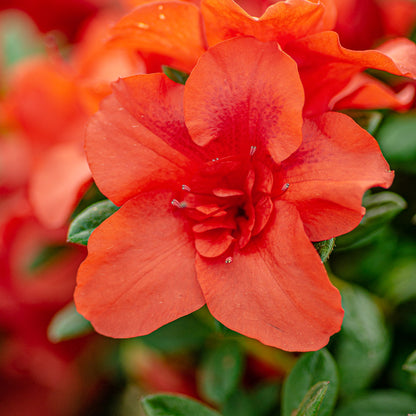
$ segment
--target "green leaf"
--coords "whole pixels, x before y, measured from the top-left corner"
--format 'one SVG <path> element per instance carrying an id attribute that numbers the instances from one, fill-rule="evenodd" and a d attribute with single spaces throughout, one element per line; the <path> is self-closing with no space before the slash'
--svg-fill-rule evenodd
<path id="1" fill-rule="evenodd" d="M 374 111 L 366 111 L 352 110 L 342 111 L 348 115 L 356 121 L 356 123 L 366 130 L 373 136 L 377 129 L 380 125 L 383 118 L 382 112 Z"/>
<path id="2" fill-rule="evenodd" d="M 372 392 L 364 396 L 358 397 L 339 407 L 335 413 L 335 416 L 405 416 L 416 410 L 416 398 L 400 391 L 390 390 Z"/>
<path id="3" fill-rule="evenodd" d="M 68 253 L 72 248 L 67 245 L 59 244 L 53 244 L 40 248 L 28 266 L 28 272 L 33 273 L 39 272 L 42 268 L 50 265 L 54 262 L 62 258 L 63 255 Z"/>
<path id="4" fill-rule="evenodd" d="M 212 402 L 218 404 L 224 403 L 237 387 L 241 378 L 243 370 L 243 356 L 240 345 L 233 340 L 222 340 L 219 344 L 208 349 L 206 354 L 203 359 L 199 373 L 198 382 L 199 388 L 203 397 Z"/>
<path id="5" fill-rule="evenodd" d="M 367 292 L 363 288 L 349 286 L 341 290 L 342 302 L 345 313 L 342 329 L 335 339 L 335 347 L 334 356 L 338 365 L 340 380 L 340 393 L 346 396 L 354 394 L 368 387 L 381 371 L 388 357 L 390 349 L 390 337 L 385 324 L 384 319 L 378 307 Z"/>
<path id="6" fill-rule="evenodd" d="M 363 201 L 363 205 L 366 209 L 366 213 L 358 226 L 354 230 L 347 234 L 337 238 L 337 249 L 347 249 L 360 247 L 371 242 L 380 230 L 402 211 L 406 208 L 407 204 L 405 200 L 399 195 L 392 192 L 385 191 L 378 193 L 365 195 Z"/>
<path id="7" fill-rule="evenodd" d="M 168 66 L 163 65 L 162 68 L 164 74 L 173 81 L 180 84 L 185 84 L 189 76 L 190 75 L 186 73 L 175 69 Z"/>
<path id="8" fill-rule="evenodd" d="M 321 350 L 304 354 L 298 361 L 294 367 L 283 385 L 282 406 L 282 416 L 291 416 L 293 412 L 297 410 L 308 393 L 310 389 L 318 383 L 324 381 L 329 382 L 327 391 L 322 401 L 319 416 L 327 416 L 331 415 L 337 398 L 338 386 L 338 375 L 335 362 L 330 353 L 325 348 Z"/>
<path id="9" fill-rule="evenodd" d="M 314 246 L 321 258 L 321 260 L 324 264 L 328 259 L 335 246 L 335 240 L 336 239 L 332 238 L 331 239 L 313 243 Z"/>
<path id="10" fill-rule="evenodd" d="M 109 200 L 105 200 L 96 203 L 90 206 L 83 211 L 74 219 L 69 228 L 67 240 L 69 242 L 86 245 L 91 234 L 101 223 L 119 209 L 119 208 Z"/>
<path id="11" fill-rule="evenodd" d="M 48 328 L 48 338 L 51 342 L 55 343 L 79 337 L 91 332 L 92 328 L 91 324 L 81 315 L 77 311 L 73 302 L 71 302 L 57 313 L 53 318 Z"/>
<path id="12" fill-rule="evenodd" d="M 415 138 L 416 124 L 416 112 L 412 111 L 403 114 L 393 113 L 385 119 L 377 134 L 377 138 L 383 153 L 393 168 L 403 169 L 413 173 L 416 173 L 416 142 Z"/>
<path id="13" fill-rule="evenodd" d="M 319 409 L 327 392 L 328 388 L 329 381 L 323 381 L 318 383 L 317 383 L 309 389 L 309 390 L 302 401 L 294 416 L 319 416 Z"/>
<path id="14" fill-rule="evenodd" d="M 148 335 L 140 337 L 139 340 L 151 347 L 165 353 L 176 353 L 199 348 L 205 343 L 207 336 L 211 333 L 210 329 L 193 314 L 191 314 L 174 321 L 162 327 Z"/>
<path id="15" fill-rule="evenodd" d="M 219 413 L 198 402 L 195 400 L 183 396 L 167 394 L 158 394 L 149 396 L 142 399 L 142 404 L 146 414 L 149 416 L 221 416 Z"/>
<path id="16" fill-rule="evenodd" d="M 407 371 L 416 375 L 416 349 L 407 359 L 403 366 L 403 369 Z"/>

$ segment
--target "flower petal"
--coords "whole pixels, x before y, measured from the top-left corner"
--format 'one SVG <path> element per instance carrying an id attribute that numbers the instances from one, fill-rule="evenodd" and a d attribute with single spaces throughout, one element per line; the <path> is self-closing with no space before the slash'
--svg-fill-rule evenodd
<path id="1" fill-rule="evenodd" d="M 214 317 L 231 329 L 275 347 L 292 351 L 316 350 L 327 344 L 329 337 L 340 329 L 343 315 L 340 295 L 336 288 L 331 285 L 318 255 L 305 234 L 299 215 L 294 206 L 279 200 L 275 204 L 276 216 L 260 236 L 250 242 L 244 250 L 234 254 L 232 262 L 214 259 L 207 259 L 197 256 L 197 276 L 209 308 Z"/>
<path id="2" fill-rule="evenodd" d="M 348 84 L 352 77 L 366 68 L 371 68 L 389 72 L 393 74 L 414 78 L 416 77 L 416 45 L 408 39 L 401 38 L 387 42 L 376 50 L 355 51 L 344 48 L 340 45 L 338 35 L 334 32 L 323 32 L 302 38 L 287 45 L 286 52 L 295 59 L 299 66 L 299 70 L 304 87 L 307 100 L 305 104 L 305 115 L 327 111 L 329 101 Z"/>
<path id="3" fill-rule="evenodd" d="M 356 75 L 344 89 L 331 100 L 330 107 L 336 110 L 347 109 L 393 109 L 397 111 L 408 109 L 411 105 L 415 96 L 415 87 L 409 83 L 397 93 L 385 84 L 380 81 L 365 74 L 361 73 Z"/>
<path id="4" fill-rule="evenodd" d="M 134 48 L 140 52 L 154 54 L 164 57 L 163 63 L 185 71 L 191 71 L 198 58 L 205 51 L 205 42 L 201 25 L 201 19 L 199 9 L 192 3 L 171 1 L 165 2 L 161 1 L 143 5 L 136 8 L 129 14 L 125 16 L 116 24 L 112 30 L 113 37 L 111 43 L 124 47 Z"/>
<path id="5" fill-rule="evenodd" d="M 295 63 L 274 43 L 263 43 L 251 38 L 238 38 L 223 42 L 213 47 L 201 57 L 185 85 L 184 102 L 185 121 L 192 139 L 200 146 L 205 146 L 212 155 L 220 158 L 230 155 L 250 153 L 250 148 L 256 147 L 256 155 L 267 150 L 278 163 L 297 149 L 301 142 L 302 111 L 304 96 Z"/>
<path id="6" fill-rule="evenodd" d="M 302 0 L 280 1 L 268 7 L 260 17 L 251 16 L 233 0 L 203 0 L 201 4 L 201 11 L 204 18 L 208 43 L 212 45 L 237 36 L 252 36 L 262 41 L 277 41 L 282 46 L 289 41 L 318 31 L 331 29 L 335 23 L 335 10 L 331 1 L 310 1 Z M 256 5 L 260 2 L 250 2 Z"/>
<path id="7" fill-rule="evenodd" d="M 68 143 L 56 146 L 44 154 L 39 164 L 33 173 L 29 187 L 29 194 L 30 200 L 36 215 L 41 222 L 48 227 L 57 228 L 65 224 L 86 188 L 92 181 L 91 174 L 82 147 L 77 143 Z"/>
<path id="8" fill-rule="evenodd" d="M 171 81 L 160 74 L 137 76 L 119 80 L 114 86 L 115 93 L 103 101 L 99 112 L 94 115 L 87 129 L 86 142 L 87 158 L 96 183 L 105 195 L 119 205 L 142 191 L 157 187 L 168 182 L 177 184 L 189 163 L 189 159 L 180 152 L 184 147 L 181 139 L 186 132 L 182 112 L 182 86 Z M 177 139 L 179 151 L 173 148 L 163 139 Z M 196 147 L 188 137 L 189 144 Z M 111 176 L 107 173 L 111 165 Z"/>
<path id="9" fill-rule="evenodd" d="M 171 192 L 153 192 L 143 194 L 129 201 L 118 211 L 97 228 L 91 236 L 88 246 L 89 255 L 79 269 L 75 300 L 78 311 L 91 321 L 96 330 L 105 335 L 115 337 L 130 337 L 147 334 L 166 324 L 203 306 L 205 302 L 195 276 L 195 251 L 192 235 L 185 228 L 185 224 L 180 216 L 176 216 L 170 205 Z"/>
<path id="10" fill-rule="evenodd" d="M 339 113 L 327 113 L 314 119 L 306 119 L 304 126 L 304 141 L 298 151 L 282 163 L 281 178 L 282 183 L 289 183 L 289 188 L 282 194 L 281 199 L 289 201 L 295 204 L 301 216 L 308 237 L 313 241 L 325 240 L 350 231 L 358 225 L 364 213 L 361 203 L 364 192 L 374 186 L 390 187 L 393 179 L 393 175 L 381 153 L 380 149 L 374 138 L 347 116 Z"/>

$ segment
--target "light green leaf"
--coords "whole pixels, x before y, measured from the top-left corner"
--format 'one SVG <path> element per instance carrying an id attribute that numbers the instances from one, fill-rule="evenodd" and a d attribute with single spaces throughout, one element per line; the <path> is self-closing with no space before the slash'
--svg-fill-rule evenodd
<path id="1" fill-rule="evenodd" d="M 83 211 L 74 219 L 69 228 L 67 240 L 69 242 L 86 245 L 91 234 L 101 223 L 119 209 L 119 208 L 109 200 L 105 200 L 96 203 L 90 206 Z"/>
<path id="2" fill-rule="evenodd" d="M 227 398 L 237 387 L 241 378 L 243 369 L 243 356 L 240 345 L 236 342 L 232 340 L 222 340 L 219 344 L 210 348 L 203 359 L 199 373 L 198 382 L 201 393 L 206 399 L 214 403 L 219 404 L 224 403 Z"/>
<path id="3" fill-rule="evenodd" d="M 318 383 L 311 387 L 305 396 L 296 412 L 297 413 L 293 412 L 294 416 L 319 416 L 319 409 L 326 394 L 328 387 L 329 381 L 323 381 Z"/>
<path id="4" fill-rule="evenodd" d="M 411 373 L 416 374 L 416 349 L 407 359 L 403 366 L 403 369 Z"/>
<path id="5" fill-rule="evenodd" d="M 325 396 L 322 401 L 319 411 L 319 416 L 331 416 L 337 398 L 338 386 L 338 375 L 335 362 L 331 355 L 326 349 L 304 354 L 298 361 L 292 370 L 285 382 L 283 387 L 282 404 L 282 416 L 291 416 L 293 412 L 298 409 L 311 388 L 321 381 L 329 382 Z"/>
<path id="6" fill-rule="evenodd" d="M 184 396 L 165 394 L 157 394 L 155 395 L 148 396 L 141 400 L 143 407 L 148 416 L 221 416 L 219 413 L 196 401 L 196 400 L 188 398 Z"/>
<path id="7" fill-rule="evenodd" d="M 341 290 L 342 302 L 345 312 L 342 328 L 336 339 L 334 356 L 338 366 L 340 378 L 340 392 L 346 396 L 351 395 L 368 387 L 381 371 L 388 357 L 391 341 L 383 317 L 379 309 L 370 296 L 364 289 L 349 286 Z"/>
<path id="8" fill-rule="evenodd" d="M 50 341 L 55 343 L 70 339 L 76 338 L 87 334 L 93 331 L 91 324 L 81 315 L 77 311 L 73 302 L 71 302 L 57 313 L 53 318 L 48 328 L 48 338 Z"/>

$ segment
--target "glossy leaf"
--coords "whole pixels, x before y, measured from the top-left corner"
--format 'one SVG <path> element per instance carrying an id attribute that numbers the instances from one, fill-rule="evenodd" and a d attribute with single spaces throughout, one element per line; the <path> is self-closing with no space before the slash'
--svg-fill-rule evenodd
<path id="1" fill-rule="evenodd" d="M 195 400 L 183 396 L 166 394 L 158 394 L 154 395 L 148 396 L 141 400 L 143 407 L 147 416 L 220 416 L 220 414 Z"/>
<path id="2" fill-rule="evenodd" d="M 145 336 L 140 337 L 140 341 L 153 348 L 165 353 L 176 353 L 195 349 L 202 346 L 210 332 L 210 329 L 193 314 L 191 314 L 172 322 Z"/>
<path id="3" fill-rule="evenodd" d="M 298 361 L 286 380 L 283 387 L 282 406 L 282 416 L 291 416 L 294 411 L 299 408 L 304 398 L 313 386 L 320 382 L 329 382 L 327 390 L 319 411 L 319 416 L 327 416 L 331 415 L 337 398 L 338 388 L 338 375 L 335 362 L 330 353 L 325 348 L 321 350 L 304 354 Z"/>
<path id="4" fill-rule="evenodd" d="M 217 345 L 209 349 L 203 359 L 199 375 L 199 387 L 203 397 L 212 402 L 218 404 L 224 403 L 228 396 L 237 388 L 242 374 L 243 366 L 243 355 L 238 343 L 232 340 L 225 340 Z"/>
<path id="5" fill-rule="evenodd" d="M 163 73 L 169 78 L 173 81 L 180 84 L 185 84 L 189 76 L 190 75 L 186 73 L 167 66 L 162 66 Z"/>
<path id="6" fill-rule="evenodd" d="M 91 234 L 101 223 L 119 209 L 119 208 L 109 200 L 105 200 L 96 203 L 90 206 L 83 211 L 74 219 L 69 228 L 67 240 L 69 242 L 86 245 Z"/>
<path id="7" fill-rule="evenodd" d="M 48 328 L 48 337 L 50 341 L 55 343 L 70 339 L 76 338 L 87 334 L 93 331 L 91 324 L 81 315 L 77 311 L 73 302 L 71 302 L 57 313 L 53 318 Z"/>
<path id="8" fill-rule="evenodd" d="M 414 173 L 416 172 L 416 167 L 415 163 L 416 157 L 416 142 L 415 138 L 416 122 L 416 114 L 414 111 L 403 114 L 395 113 L 391 115 L 384 121 L 377 134 L 377 138 L 384 155 L 391 164 L 394 169 L 398 168 L 407 170 Z"/>
<path id="9" fill-rule="evenodd" d="M 295 416 L 318 416 L 320 407 L 328 389 L 329 381 L 323 381 L 318 383 L 311 387 L 305 396 L 295 414 Z"/>
<path id="10" fill-rule="evenodd" d="M 382 314 L 368 292 L 358 287 L 348 287 L 341 291 L 343 305 L 345 312 L 344 322 L 341 331 L 337 336 L 334 356 L 338 364 L 340 379 L 340 393 L 346 396 L 354 394 L 368 387 L 381 371 L 388 357 L 390 349 L 390 338 Z"/>
<path id="11" fill-rule="evenodd" d="M 335 416 L 405 416 L 416 409 L 416 398 L 401 391 L 389 390 L 381 391 L 372 392 L 364 396 L 358 397 L 338 408 L 334 415 Z"/>
<path id="12" fill-rule="evenodd" d="M 403 369 L 407 371 L 416 375 L 416 349 L 407 359 L 403 366 Z"/>
<path id="13" fill-rule="evenodd" d="M 407 204 L 405 200 L 399 195 L 388 191 L 366 195 L 363 200 L 363 204 L 366 209 L 366 213 L 359 225 L 359 226 L 349 233 L 343 236 L 337 238 L 337 249 L 345 249 L 356 248 L 367 243 L 372 241 L 372 237 L 384 226 L 388 223 L 403 210 L 406 208 Z"/>

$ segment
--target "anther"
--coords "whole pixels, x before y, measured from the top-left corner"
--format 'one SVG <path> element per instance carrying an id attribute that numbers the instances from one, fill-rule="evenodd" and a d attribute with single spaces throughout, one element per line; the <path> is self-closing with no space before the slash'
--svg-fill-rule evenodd
<path id="1" fill-rule="evenodd" d="M 233 258 L 230 256 L 226 258 L 225 261 L 226 264 L 231 264 L 233 262 Z"/>
<path id="2" fill-rule="evenodd" d="M 184 184 L 183 184 L 181 188 L 182 188 L 182 190 L 189 192 L 191 191 L 191 188 L 188 186 Z"/>
<path id="3" fill-rule="evenodd" d="M 172 205 L 178 208 L 186 208 L 186 203 L 184 202 L 179 202 L 179 201 L 175 199 L 174 198 L 171 202 Z"/>
<path id="4" fill-rule="evenodd" d="M 256 146 L 251 146 L 250 151 L 250 156 L 253 156 L 255 154 L 256 150 Z"/>

